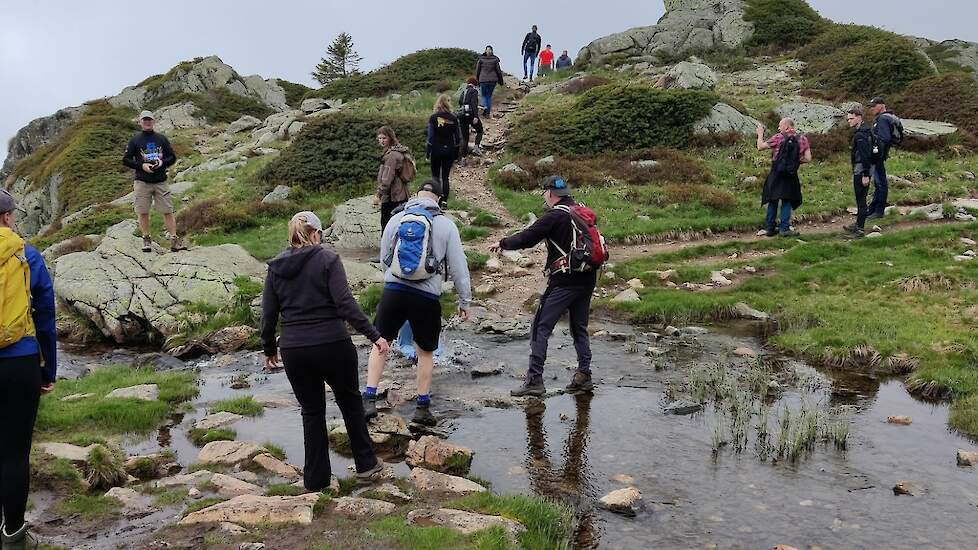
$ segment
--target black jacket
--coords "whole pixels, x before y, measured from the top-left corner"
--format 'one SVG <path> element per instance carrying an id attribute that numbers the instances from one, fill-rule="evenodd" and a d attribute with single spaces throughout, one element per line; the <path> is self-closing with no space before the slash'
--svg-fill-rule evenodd
<path id="1" fill-rule="evenodd" d="M 851 164 L 853 168 L 853 174 L 856 176 L 870 176 L 873 162 L 873 137 L 871 128 L 867 124 L 863 124 L 853 133 L 851 152 Z"/>
<path id="2" fill-rule="evenodd" d="M 447 154 L 457 152 L 461 141 L 461 135 L 459 122 L 457 117 L 453 113 L 443 112 L 432 114 L 429 119 L 427 129 L 427 133 L 426 156 L 430 158 L 433 153 Z"/>
<path id="3" fill-rule="evenodd" d="M 555 241 L 563 251 L 568 251 L 572 245 L 573 233 L 573 222 L 570 214 L 561 210 L 551 208 L 533 224 L 523 231 L 500 241 L 500 247 L 505 250 L 514 250 L 532 248 L 542 241 L 547 239 L 547 267 L 562 257 L 561 253 L 554 245 Z M 592 270 L 587 272 L 555 273 L 550 276 L 550 286 L 573 287 L 595 286 L 597 278 L 597 271 Z M 577 204 L 572 198 L 565 197 L 557 205 L 572 206 Z"/>
<path id="4" fill-rule="evenodd" d="M 465 113 L 463 117 L 467 120 L 470 120 L 478 116 L 479 100 L 479 90 L 476 86 L 469 84 L 459 98 L 461 99 L 459 107 L 461 112 Z"/>
<path id="5" fill-rule="evenodd" d="M 176 162 L 176 156 L 167 138 L 160 133 L 140 131 L 130 139 L 123 157 L 123 164 L 135 171 L 134 179 L 147 183 L 164 183 L 167 179 L 166 169 Z M 142 169 L 142 164 L 155 162 L 157 160 L 162 161 L 162 167 L 148 173 Z"/>
<path id="6" fill-rule="evenodd" d="M 343 321 L 347 321 L 359 332 L 372 341 L 379 340 L 380 334 L 360 308 L 350 290 L 343 266 L 338 254 L 318 246 L 308 246 L 301 248 L 290 248 L 269 262 L 262 300 L 261 338 L 266 356 L 276 355 L 278 347 L 285 348 L 304 347 L 340 341 L 349 337 Z M 281 316 L 281 339 L 277 346 L 275 339 L 276 327 Z"/>
<path id="7" fill-rule="evenodd" d="M 539 53 L 541 49 L 542 39 L 538 33 L 532 31 L 527 33 L 524 39 L 521 50 L 525 54 L 531 54 L 535 55 Z"/>

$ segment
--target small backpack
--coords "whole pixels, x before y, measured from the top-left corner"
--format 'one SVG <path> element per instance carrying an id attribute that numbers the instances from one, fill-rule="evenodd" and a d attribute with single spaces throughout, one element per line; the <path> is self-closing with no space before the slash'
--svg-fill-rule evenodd
<path id="1" fill-rule="evenodd" d="M 402 146 L 396 146 L 391 149 L 402 154 L 403 160 L 399 169 L 398 170 L 398 176 L 404 184 L 409 183 L 415 179 L 417 175 L 417 165 L 415 160 L 408 147 Z"/>
<path id="2" fill-rule="evenodd" d="M 566 212 L 571 216 L 572 224 L 572 235 L 570 251 L 564 251 L 551 239 L 551 243 L 563 255 L 548 268 L 549 273 L 584 272 L 598 270 L 609 258 L 609 251 L 605 240 L 597 226 L 597 216 L 592 210 L 583 205 L 568 206 L 564 205 L 558 205 L 553 208 Z"/>
<path id="3" fill-rule="evenodd" d="M 792 134 L 782 134 L 784 139 L 779 149 L 778 155 L 774 165 L 774 171 L 779 174 L 792 175 L 797 175 L 801 163 L 800 136 L 796 133 Z"/>
<path id="4" fill-rule="evenodd" d="M 440 263 L 434 256 L 432 244 L 434 218 L 442 213 L 439 209 L 430 210 L 426 208 L 414 206 L 405 210 L 400 220 L 391 251 L 385 261 L 394 276 L 400 279 L 412 281 L 419 281 L 426 280 L 441 272 Z"/>
<path id="5" fill-rule="evenodd" d="M 0 228 L 0 305 L 0 349 L 14 344 L 26 336 L 33 336 L 35 332 L 31 311 L 30 270 L 26 257 L 25 243 L 18 235 L 8 228 Z"/>
<path id="6" fill-rule="evenodd" d="M 875 129 L 872 133 L 872 144 L 874 161 L 885 161 L 890 148 L 902 145 L 905 137 L 904 127 L 901 119 L 895 115 L 889 112 L 884 112 L 878 118 L 885 118 L 891 122 L 891 141 L 888 143 L 884 141 L 876 134 Z"/>

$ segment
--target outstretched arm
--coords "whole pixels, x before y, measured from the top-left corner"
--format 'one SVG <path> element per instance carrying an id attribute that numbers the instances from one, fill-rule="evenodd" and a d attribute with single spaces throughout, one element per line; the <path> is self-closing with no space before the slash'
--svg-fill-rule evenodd
<path id="1" fill-rule="evenodd" d="M 515 250 L 531 248 L 544 240 L 550 232 L 553 225 L 554 216 L 550 211 L 541 217 L 532 225 L 521 232 L 501 240 L 498 246 L 504 250 Z"/>

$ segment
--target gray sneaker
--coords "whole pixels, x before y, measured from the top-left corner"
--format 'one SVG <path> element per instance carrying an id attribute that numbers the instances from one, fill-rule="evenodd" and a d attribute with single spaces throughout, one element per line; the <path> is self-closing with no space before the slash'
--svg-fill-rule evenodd
<path id="1" fill-rule="evenodd" d="M 6 528 L 2 528 L 0 535 L 0 540 L 2 540 L 2 544 L 1 548 L 5 550 L 35 550 L 39 547 L 39 543 L 35 537 L 28 531 L 29 525 L 25 522 L 21 528 L 16 533 L 8 535 Z"/>
<path id="2" fill-rule="evenodd" d="M 142 248 L 142 252 L 152 252 L 152 246 L 153 242 L 151 236 L 143 236 L 142 241 L 143 241 Z"/>
<path id="3" fill-rule="evenodd" d="M 377 464 L 372 468 L 364 472 L 358 472 L 356 475 L 357 485 L 368 485 L 379 481 L 382 479 L 384 470 L 384 462 L 377 457 Z"/>

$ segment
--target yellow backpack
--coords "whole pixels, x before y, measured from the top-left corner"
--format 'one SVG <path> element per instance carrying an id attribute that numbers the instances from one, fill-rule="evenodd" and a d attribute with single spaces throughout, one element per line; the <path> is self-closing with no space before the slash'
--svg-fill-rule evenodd
<path id="1" fill-rule="evenodd" d="M 24 240 L 10 229 L 3 226 L 0 230 L 0 349 L 14 344 L 26 336 L 35 336 L 35 331 L 31 312 L 30 271 L 26 256 Z"/>

